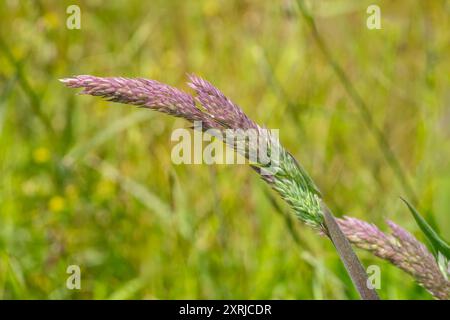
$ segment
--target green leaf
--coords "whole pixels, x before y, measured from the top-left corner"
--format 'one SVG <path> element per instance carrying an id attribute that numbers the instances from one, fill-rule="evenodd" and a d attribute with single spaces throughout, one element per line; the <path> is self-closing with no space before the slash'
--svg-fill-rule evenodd
<path id="1" fill-rule="evenodd" d="M 424 233 L 430 242 L 436 254 L 440 253 L 450 260 L 450 247 L 437 233 L 426 221 L 414 207 L 405 199 L 401 197 L 401 200 L 405 202 L 423 233 Z"/>

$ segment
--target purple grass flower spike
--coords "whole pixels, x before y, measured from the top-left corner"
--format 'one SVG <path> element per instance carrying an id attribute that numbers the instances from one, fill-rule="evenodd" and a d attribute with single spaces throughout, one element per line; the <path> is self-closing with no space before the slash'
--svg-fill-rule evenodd
<path id="1" fill-rule="evenodd" d="M 82 75 L 60 80 L 69 87 L 76 88 L 84 88 L 81 94 L 84 94 L 102 97 L 110 101 L 124 103 L 152 109 L 174 116 L 183 118 L 191 122 L 196 121 L 202 121 L 203 126 L 206 130 L 215 126 L 210 116 L 198 109 L 192 96 L 175 88 L 157 81 L 139 78 L 134 79 L 130 78 L 114 77 L 98 77 L 86 75 Z"/>
<path id="2" fill-rule="evenodd" d="M 191 74 L 188 85 L 195 90 L 195 97 L 175 88 L 154 80 L 141 79 L 101 77 L 83 75 L 60 80 L 67 86 L 74 88 L 83 88 L 81 93 L 102 97 L 108 100 L 147 108 L 185 119 L 191 123 L 201 121 L 203 130 L 216 129 L 223 133 L 228 129 L 256 131 L 258 136 L 269 149 L 270 154 L 279 154 L 279 157 L 271 158 L 270 165 L 260 162 L 250 164 L 261 176 L 291 207 L 299 220 L 321 233 L 330 236 L 328 224 L 324 219 L 322 208 L 323 201 L 320 193 L 313 181 L 290 153 L 273 137 L 249 118 L 242 110 L 209 82 Z M 345 238 L 358 247 L 370 251 L 375 255 L 390 262 L 411 275 L 438 299 L 449 299 L 450 282 L 445 278 L 433 256 L 426 247 L 405 230 L 391 222 L 387 222 L 392 230 L 392 234 L 385 234 L 372 224 L 353 218 L 337 219 L 339 226 L 339 237 L 346 243 L 346 247 L 341 244 L 338 252 L 342 260 L 361 269 L 361 275 L 353 271 L 353 276 L 359 276 L 358 284 L 365 284 L 366 275 L 356 256 L 353 260 L 344 255 L 342 250 L 347 248 L 352 252 Z M 232 145 L 235 151 L 247 156 L 249 150 L 254 150 L 260 146 L 248 143 L 240 149 Z M 269 170 L 270 175 L 263 174 Z M 338 249 L 337 243 L 343 243 L 333 241 Z M 241 138 L 237 133 L 236 138 Z"/>
<path id="3" fill-rule="evenodd" d="M 74 88 L 83 88 L 82 94 L 99 96 L 111 101 L 135 105 L 145 107 L 171 115 L 183 118 L 190 122 L 201 121 L 203 130 L 212 129 L 223 131 L 227 129 L 253 129 L 265 145 L 269 146 L 271 152 L 280 153 L 279 159 L 269 164 L 252 164 L 252 166 L 270 186 L 280 194 L 291 206 L 299 219 L 319 231 L 325 232 L 320 204 L 321 200 L 316 190 L 311 189 L 312 181 L 297 163 L 293 157 L 265 130 L 252 121 L 240 108 L 209 82 L 194 75 L 190 75 L 190 81 L 188 85 L 196 91 L 196 99 L 203 109 L 196 107 L 194 97 L 177 89 L 153 80 L 125 78 L 98 77 L 82 75 L 60 80 L 67 86 Z M 239 150 L 234 145 L 235 151 L 247 156 L 249 150 L 256 147 L 247 143 L 244 150 Z M 272 175 L 270 170 L 268 175 L 264 174 L 271 168 L 278 172 Z M 241 138 L 238 132 L 234 139 Z"/>
<path id="4" fill-rule="evenodd" d="M 391 221 L 387 222 L 392 231 L 391 236 L 382 232 L 375 226 L 366 222 L 353 218 L 346 217 L 345 219 L 338 219 L 339 224 L 343 232 L 353 244 L 362 249 L 368 250 L 378 257 L 386 260 L 413 276 L 419 284 L 424 287 L 438 299 L 449 299 L 450 293 L 450 282 L 446 280 L 433 256 L 423 244 L 407 231 L 402 228 Z"/>
<path id="5" fill-rule="evenodd" d="M 197 92 L 196 99 L 215 120 L 228 124 L 231 129 L 257 129 L 258 125 L 248 118 L 244 112 L 235 104 L 230 100 L 220 91 L 207 81 L 194 75 L 189 75 L 190 82 L 187 84 Z"/>

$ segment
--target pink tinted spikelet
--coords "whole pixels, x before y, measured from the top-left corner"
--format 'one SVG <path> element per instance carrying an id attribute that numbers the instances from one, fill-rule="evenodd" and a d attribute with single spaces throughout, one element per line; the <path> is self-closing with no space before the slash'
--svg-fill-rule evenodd
<path id="1" fill-rule="evenodd" d="M 391 221 L 387 222 L 392 231 L 392 234 L 386 234 L 382 232 L 375 226 L 369 223 L 353 218 L 346 217 L 345 219 L 337 219 L 340 227 L 351 243 L 358 247 L 369 251 L 380 258 L 385 259 L 414 277 L 418 283 L 424 287 L 438 299 L 449 299 L 450 291 L 450 283 L 441 272 L 437 263 L 433 256 L 423 244 L 407 231 Z"/>
<path id="2" fill-rule="evenodd" d="M 203 127 L 207 129 L 211 128 L 215 126 L 210 116 L 198 109 L 192 96 L 175 88 L 157 81 L 139 78 L 107 77 L 98 77 L 87 75 L 81 75 L 70 78 L 60 79 L 67 86 L 73 88 L 83 88 L 80 94 L 84 94 L 102 97 L 110 101 L 139 106 L 148 108 L 174 116 L 183 118 L 191 122 L 196 121 L 202 121 Z"/>
<path id="3" fill-rule="evenodd" d="M 226 123 L 231 129 L 257 129 L 258 127 L 255 122 L 249 119 L 246 114 L 242 111 L 240 107 L 235 104 L 220 91 L 209 82 L 195 75 L 189 75 L 190 82 L 188 84 L 191 88 L 195 90 L 197 94 L 196 99 L 206 110 L 213 118 L 222 123 Z"/>

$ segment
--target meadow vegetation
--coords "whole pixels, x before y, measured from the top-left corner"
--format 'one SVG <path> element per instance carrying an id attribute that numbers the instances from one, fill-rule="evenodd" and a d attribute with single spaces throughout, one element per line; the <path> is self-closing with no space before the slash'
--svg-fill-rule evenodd
<path id="1" fill-rule="evenodd" d="M 211 81 L 258 123 L 277 129 L 284 146 L 302 163 L 321 190 L 325 200 L 336 216 L 348 215 L 368 221 L 387 231 L 386 218 L 395 222 L 426 242 L 413 218 L 399 197 L 409 198 L 444 239 L 450 236 L 450 185 L 449 4 L 445 1 L 378 1 L 382 16 L 382 30 L 368 30 L 366 9 L 373 1 L 336 0 L 310 1 L 308 6 L 323 40 L 367 106 L 374 123 L 388 143 L 410 187 L 406 187 L 362 116 L 330 62 L 322 53 L 311 30 L 294 1 L 81 1 L 81 30 L 68 30 L 66 8 L 72 1 L 1 1 L 0 5 L 0 298 L 106 298 L 171 299 L 205 298 L 218 299 L 357 299 L 357 295 L 331 243 L 286 214 L 288 206 L 272 197 L 269 188 L 244 165 L 174 165 L 171 160 L 171 133 L 177 128 L 189 126 L 182 120 L 89 97 L 77 97 L 57 80 L 75 74 L 153 78 L 188 91 L 185 74 L 193 72 Z M 364 251 L 357 251 L 364 265 L 379 265 L 381 269 L 380 296 L 384 299 L 431 299 L 431 295 L 402 271 Z M 66 289 L 67 266 L 80 265 L 82 290 Z"/>

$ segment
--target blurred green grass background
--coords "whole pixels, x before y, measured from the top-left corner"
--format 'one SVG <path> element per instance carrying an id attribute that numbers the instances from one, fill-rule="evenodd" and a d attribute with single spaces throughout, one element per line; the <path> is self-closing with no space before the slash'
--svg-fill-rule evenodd
<path id="1" fill-rule="evenodd" d="M 294 1 L 117 1 L 2 1 L 0 5 L 0 299 L 134 298 L 155 299 L 188 298 L 241 299 L 354 299 L 358 298 L 331 244 L 298 222 L 292 224 L 299 238 L 295 242 L 283 217 L 268 200 L 266 185 L 246 166 L 173 165 L 170 158 L 172 130 L 188 124 L 159 114 L 80 95 L 62 86 L 56 79 L 77 74 L 152 78 L 187 90 L 185 73 L 193 72 L 211 81 L 258 122 L 280 130 L 280 139 L 312 175 L 335 214 L 359 217 L 385 229 L 384 219 L 388 217 L 424 240 L 399 196 L 407 196 L 335 73 L 321 53 Z M 418 197 L 417 206 L 445 238 L 450 234 L 450 182 L 449 1 L 395 1 L 325 0 L 308 2 L 320 33 L 362 97 L 409 178 Z M 365 252 L 357 251 L 365 265 L 375 264 L 381 267 L 381 297 L 385 299 L 431 299 L 430 295 L 403 272 Z M 382 30 L 368 30 L 366 8 L 375 2 L 381 7 Z M 66 29 L 66 7 L 77 3 L 81 9 L 81 30 Z M 81 267 L 81 290 L 66 289 L 66 267 L 75 264 Z"/>

